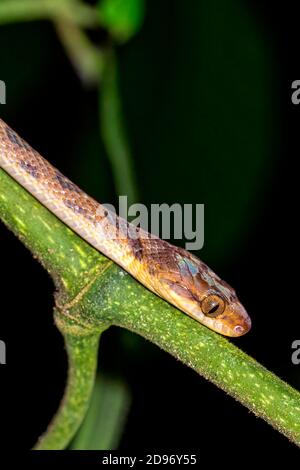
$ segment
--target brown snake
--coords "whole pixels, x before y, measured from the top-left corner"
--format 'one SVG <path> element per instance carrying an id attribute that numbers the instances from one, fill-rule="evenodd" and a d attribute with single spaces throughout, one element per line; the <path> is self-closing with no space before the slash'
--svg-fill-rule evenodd
<path id="1" fill-rule="evenodd" d="M 61 220 L 99 251 L 117 263 L 150 290 L 201 323 L 221 334 L 236 337 L 247 333 L 251 327 L 251 321 L 246 311 L 239 301 L 234 290 L 222 280 L 202 261 L 188 252 L 140 229 L 117 216 L 86 194 L 51 165 L 0 119 L 0 167 L 4 170 Z"/>

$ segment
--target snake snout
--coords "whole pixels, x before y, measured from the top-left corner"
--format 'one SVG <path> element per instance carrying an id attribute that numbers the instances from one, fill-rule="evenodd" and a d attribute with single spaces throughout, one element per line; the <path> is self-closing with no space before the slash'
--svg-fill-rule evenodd
<path id="1" fill-rule="evenodd" d="M 251 329 L 251 320 L 247 312 L 244 307 L 240 304 L 234 306 L 233 311 L 233 316 L 235 323 L 235 324 L 232 329 L 232 334 L 229 336 L 238 337 L 244 335 Z"/>

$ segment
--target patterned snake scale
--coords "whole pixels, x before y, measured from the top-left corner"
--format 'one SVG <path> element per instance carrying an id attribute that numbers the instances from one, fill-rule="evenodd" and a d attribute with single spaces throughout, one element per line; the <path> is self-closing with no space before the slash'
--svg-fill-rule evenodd
<path id="1" fill-rule="evenodd" d="M 34 150 L 20 137 L 0 119 L 0 167 L 5 171 L 61 220 L 95 248 L 114 261 L 150 290 L 207 327 L 221 334 L 234 337 L 247 333 L 251 327 L 251 321 L 246 311 L 239 301 L 234 290 L 222 280 L 202 261 L 185 250 L 170 244 L 119 217 L 90 197 L 64 176 Z"/>

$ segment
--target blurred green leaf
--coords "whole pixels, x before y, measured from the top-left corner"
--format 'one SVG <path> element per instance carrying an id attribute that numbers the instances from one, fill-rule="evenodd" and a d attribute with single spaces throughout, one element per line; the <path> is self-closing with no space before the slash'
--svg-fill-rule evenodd
<path id="1" fill-rule="evenodd" d="M 71 446 L 72 450 L 111 450 L 117 448 L 122 434 L 128 409 L 130 404 L 130 396 L 127 386 L 120 379 L 114 379 L 101 375 L 101 377 L 97 377 L 91 403 L 88 412 L 80 429 Z"/>
<path id="2" fill-rule="evenodd" d="M 100 0 L 98 6 L 102 23 L 110 32 L 113 37 L 119 41 L 124 42 L 131 38 L 140 28 L 144 20 L 145 4 L 145 0 Z"/>
<path id="3" fill-rule="evenodd" d="M 263 211 L 261 203 L 272 181 L 271 177 L 277 156 L 275 148 L 278 137 L 272 132 L 276 127 L 276 109 L 273 105 L 277 85 L 275 63 L 263 30 L 251 7 L 245 2 L 234 0 L 223 2 L 216 0 L 192 0 L 185 2 L 174 0 L 170 11 L 170 2 L 161 2 L 158 15 L 156 2 L 148 2 L 146 23 L 142 33 L 120 53 L 120 71 L 124 112 L 133 152 L 139 159 L 135 165 L 137 173 L 143 181 L 142 193 L 143 203 L 205 203 L 205 244 L 200 256 L 214 267 L 233 259 L 252 229 L 259 211 Z M 169 20 L 171 12 L 174 22 Z"/>
<path id="4" fill-rule="evenodd" d="M 126 127 L 124 122 L 118 81 L 118 70 L 115 53 L 111 50 L 105 54 L 105 64 L 100 88 L 99 105 L 101 128 L 101 134 L 111 166 L 116 190 L 119 195 L 126 195 L 128 199 L 128 204 L 132 204 L 138 200 L 138 186 L 136 181 L 132 155 L 127 137 Z"/>

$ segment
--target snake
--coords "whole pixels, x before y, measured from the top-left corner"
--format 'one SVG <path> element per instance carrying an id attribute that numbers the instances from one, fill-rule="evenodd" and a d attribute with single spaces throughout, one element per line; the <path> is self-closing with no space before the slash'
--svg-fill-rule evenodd
<path id="1" fill-rule="evenodd" d="M 129 222 L 88 195 L 46 160 L 0 118 L 0 167 L 64 223 L 87 242 L 126 271 L 148 289 L 200 323 L 219 334 L 230 337 L 240 337 L 251 329 L 251 320 L 246 310 L 239 300 L 234 289 L 197 257 L 183 248 L 175 246 L 138 226 Z"/>

